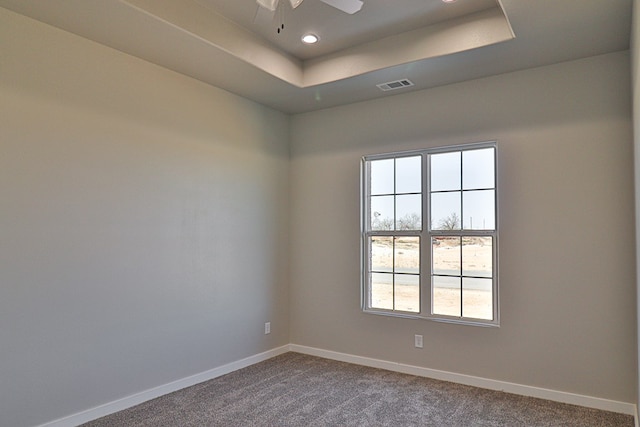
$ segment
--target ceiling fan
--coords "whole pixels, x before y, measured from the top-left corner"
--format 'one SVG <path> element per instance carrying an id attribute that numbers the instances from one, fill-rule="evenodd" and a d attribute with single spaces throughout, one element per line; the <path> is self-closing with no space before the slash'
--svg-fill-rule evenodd
<path id="1" fill-rule="evenodd" d="M 362 8 L 363 4 L 363 0 L 319 0 L 348 14 L 353 14 L 357 12 Z M 275 12 L 278 6 L 279 0 L 256 0 L 258 5 L 273 12 Z M 291 7 L 295 9 L 297 7 L 304 1 L 302 0 L 289 0 Z"/>

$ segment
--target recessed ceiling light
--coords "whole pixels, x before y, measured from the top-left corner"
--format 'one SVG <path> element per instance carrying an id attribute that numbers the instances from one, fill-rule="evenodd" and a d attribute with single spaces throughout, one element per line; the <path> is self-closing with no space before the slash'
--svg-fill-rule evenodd
<path id="1" fill-rule="evenodd" d="M 457 0 L 441 0 L 445 3 L 452 3 L 456 1 Z"/>
<path id="2" fill-rule="evenodd" d="M 319 37 L 313 34 L 306 34 L 302 37 L 302 41 L 307 44 L 313 44 L 318 42 L 319 41 Z"/>

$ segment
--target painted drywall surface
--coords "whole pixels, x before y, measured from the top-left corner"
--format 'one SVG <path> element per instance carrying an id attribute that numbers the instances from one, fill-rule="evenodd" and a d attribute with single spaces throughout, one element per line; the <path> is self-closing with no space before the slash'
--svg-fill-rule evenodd
<path id="1" fill-rule="evenodd" d="M 638 2 L 634 0 L 633 5 L 632 27 L 631 38 L 631 77 L 633 104 L 634 151 L 635 190 L 636 228 L 636 274 L 637 286 L 636 290 L 637 306 L 636 314 L 638 318 L 638 333 L 640 334 L 640 318 L 637 313 L 640 312 L 640 281 L 638 278 L 638 266 L 640 266 L 640 14 Z M 640 377 L 636 377 L 637 383 L 637 398 L 636 405 L 640 408 Z M 640 372 L 640 347 L 638 350 L 638 369 Z M 640 346 L 640 335 L 638 337 L 638 343 Z"/>
<path id="2" fill-rule="evenodd" d="M 288 343 L 287 229 L 288 225 L 288 117 L 233 95 L 26 18 L 0 8 L 0 304 L 0 426 L 35 426 Z M 271 335 L 263 335 L 265 321 L 271 321 Z"/>
<path id="3" fill-rule="evenodd" d="M 628 52 L 622 52 L 362 103 L 294 116 L 291 133 L 291 343 L 363 356 L 625 402 L 636 402 L 636 347 L 632 136 Z M 501 328 L 484 328 L 364 314 L 360 308 L 360 157 L 367 154 L 497 139 L 499 154 L 499 227 Z M 413 334 L 424 334 L 424 349 L 413 348 Z"/>

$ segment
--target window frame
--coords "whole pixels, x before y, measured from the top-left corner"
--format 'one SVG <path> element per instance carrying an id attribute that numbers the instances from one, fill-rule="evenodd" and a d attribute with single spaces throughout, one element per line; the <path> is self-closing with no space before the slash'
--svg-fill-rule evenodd
<path id="1" fill-rule="evenodd" d="M 490 327 L 498 327 L 500 323 L 498 266 L 499 195 L 498 182 L 498 147 L 496 141 L 483 142 L 454 145 L 416 150 L 393 152 L 363 156 L 361 161 L 361 309 L 366 313 L 404 318 L 433 320 L 439 322 Z M 462 152 L 487 148 L 493 148 L 494 198 L 494 209 L 495 221 L 494 228 L 489 230 L 479 229 L 463 229 L 463 218 L 459 230 L 436 230 L 429 226 L 432 220 L 430 207 L 431 187 L 430 159 L 432 155 L 453 152 Z M 441 236 L 466 237 L 492 237 L 492 320 L 461 316 L 452 316 L 433 313 L 432 305 L 433 301 L 432 238 Z M 421 156 L 421 216 L 422 222 L 420 230 L 370 230 L 371 206 L 370 169 L 372 161 L 403 158 Z M 370 273 L 372 272 L 369 239 L 376 236 L 387 236 L 394 237 L 415 236 L 419 238 L 419 255 L 420 259 L 419 276 L 419 292 L 420 306 L 418 312 L 404 311 L 371 307 Z M 460 192 L 461 204 L 464 190 L 461 184 Z M 461 264 L 460 278 L 465 277 Z M 398 195 L 396 191 L 394 184 L 394 195 Z M 463 175 L 460 171 L 461 180 Z"/>

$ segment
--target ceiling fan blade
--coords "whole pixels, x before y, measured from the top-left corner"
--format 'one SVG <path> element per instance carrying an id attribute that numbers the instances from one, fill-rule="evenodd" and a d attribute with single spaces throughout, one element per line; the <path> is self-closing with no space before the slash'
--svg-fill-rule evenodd
<path id="1" fill-rule="evenodd" d="M 290 0 L 290 3 L 293 9 L 297 8 L 303 1 L 304 0 Z"/>
<path id="2" fill-rule="evenodd" d="M 321 1 L 342 11 L 349 14 L 353 14 L 361 10 L 363 5 L 363 1 L 359 0 L 321 0 Z"/>
<path id="3" fill-rule="evenodd" d="M 275 13 L 279 0 L 256 0 L 258 5 L 261 7 L 265 8 Z"/>

